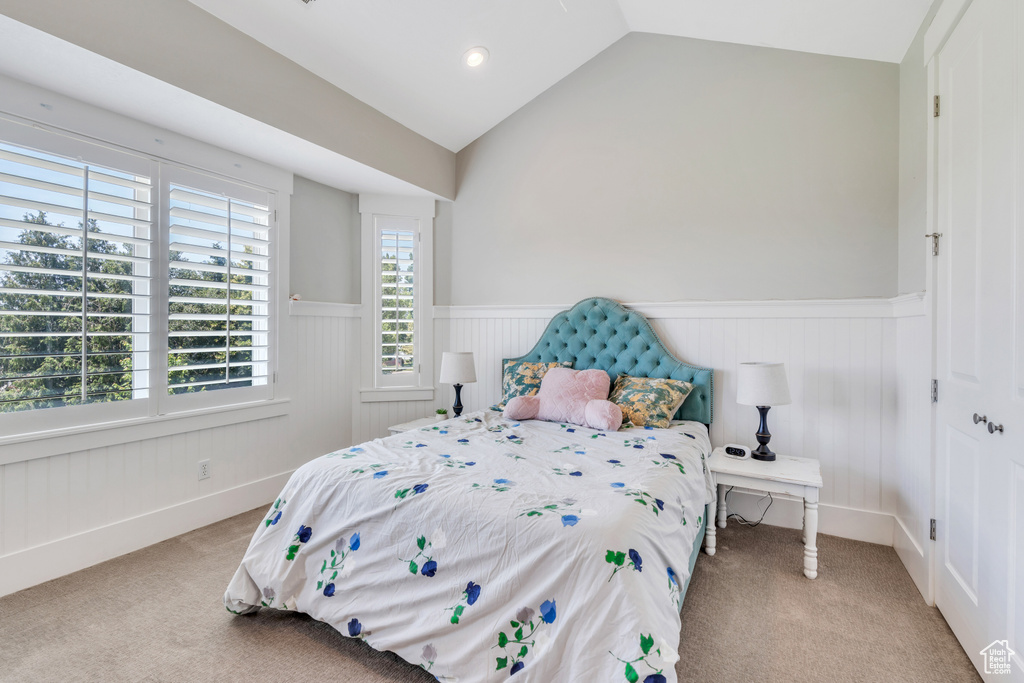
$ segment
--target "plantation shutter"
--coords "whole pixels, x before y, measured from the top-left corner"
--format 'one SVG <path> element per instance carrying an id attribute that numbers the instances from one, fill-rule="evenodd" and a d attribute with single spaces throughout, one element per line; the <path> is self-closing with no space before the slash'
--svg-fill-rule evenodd
<path id="1" fill-rule="evenodd" d="M 150 178 L 75 161 L 0 142 L 0 412 L 147 397 L 151 270 L 151 183 Z"/>
<path id="2" fill-rule="evenodd" d="M 415 301 L 416 233 L 413 220 L 388 217 L 378 218 L 380 253 L 379 345 L 380 373 L 386 377 L 415 371 L 416 364 L 415 343 Z"/>
<path id="3" fill-rule="evenodd" d="M 169 306 L 168 369 L 168 393 L 172 395 L 222 389 L 267 385 L 269 380 L 270 212 L 268 202 L 255 202 L 171 183 L 169 194 L 170 201 L 168 302 Z"/>

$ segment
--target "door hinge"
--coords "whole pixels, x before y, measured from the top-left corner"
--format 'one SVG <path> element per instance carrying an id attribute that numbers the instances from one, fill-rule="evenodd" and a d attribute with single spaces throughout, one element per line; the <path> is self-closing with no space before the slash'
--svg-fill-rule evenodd
<path id="1" fill-rule="evenodd" d="M 938 403 L 938 379 L 931 379 L 931 403 Z"/>
<path id="2" fill-rule="evenodd" d="M 940 96 L 935 94 L 934 99 L 934 112 L 933 117 L 940 117 Z"/>
<path id="3" fill-rule="evenodd" d="M 273 374 L 273 382 L 275 385 L 278 381 L 278 373 L 275 371 Z"/>
<path id="4" fill-rule="evenodd" d="M 935 541 L 936 539 L 936 519 L 930 519 L 930 530 L 929 534 L 930 540 Z"/>
<path id="5" fill-rule="evenodd" d="M 933 256 L 938 256 L 940 252 L 939 251 L 939 240 L 943 233 L 931 233 L 924 236 L 933 240 L 932 247 L 932 252 Z"/>

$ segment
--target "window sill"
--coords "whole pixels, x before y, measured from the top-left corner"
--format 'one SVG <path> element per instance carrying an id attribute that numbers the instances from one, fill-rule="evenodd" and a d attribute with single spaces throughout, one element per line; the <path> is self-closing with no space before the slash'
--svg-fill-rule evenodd
<path id="1" fill-rule="evenodd" d="M 434 399 L 434 387 L 397 387 L 393 388 L 360 388 L 360 399 L 362 403 L 413 401 L 428 401 Z"/>
<path id="2" fill-rule="evenodd" d="M 73 452 L 212 428 L 282 416 L 289 412 L 289 399 L 272 400 L 180 412 L 154 417 L 139 418 L 49 430 L 0 438 L 0 466 Z"/>

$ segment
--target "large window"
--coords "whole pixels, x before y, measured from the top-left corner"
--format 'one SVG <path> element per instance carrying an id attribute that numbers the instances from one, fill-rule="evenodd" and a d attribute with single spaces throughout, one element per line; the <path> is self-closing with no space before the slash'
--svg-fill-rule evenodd
<path id="1" fill-rule="evenodd" d="M 95 166 L 0 142 L 0 413 L 101 402 L 121 401 L 148 397 L 144 351 L 148 346 L 150 299 L 151 179 L 103 166 Z"/>
<path id="2" fill-rule="evenodd" d="M 360 195 L 360 202 L 365 250 L 363 286 L 366 366 L 369 370 L 364 375 L 363 400 L 429 400 L 432 396 L 431 323 L 432 319 L 431 254 L 433 214 L 433 201 L 427 199 Z"/>
<path id="3" fill-rule="evenodd" d="M 168 302 L 169 311 L 167 392 L 171 395 L 266 385 L 268 380 L 269 312 L 269 225 L 270 211 L 266 203 L 260 204 L 171 183 L 169 193 L 170 201 Z"/>
<path id="4" fill-rule="evenodd" d="M 274 194 L 266 190 L 92 142 L 0 123 L 0 435 L 254 401 L 271 397 L 275 336 L 272 332 Z"/>

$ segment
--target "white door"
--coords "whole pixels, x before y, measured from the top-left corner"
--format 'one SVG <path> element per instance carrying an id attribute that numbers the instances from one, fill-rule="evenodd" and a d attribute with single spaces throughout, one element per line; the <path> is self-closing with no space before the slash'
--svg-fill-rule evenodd
<path id="1" fill-rule="evenodd" d="M 937 267 L 937 358 L 940 398 L 936 415 L 937 544 L 935 556 L 936 604 L 980 672 L 986 664 L 980 650 L 994 641 L 1008 639 L 1013 650 L 1024 649 L 1024 631 L 1012 624 L 1024 615 L 1017 605 L 1024 597 L 1024 583 L 1014 596 L 1016 567 L 1023 527 L 1015 530 L 1011 515 L 1024 509 L 1024 484 L 1012 484 L 1014 476 L 1021 481 L 1021 436 L 1024 426 L 1021 338 L 1021 302 L 1014 297 L 1014 288 L 1024 292 L 1017 277 L 1019 239 L 1015 200 L 1018 195 L 1015 26 L 1017 0 L 974 0 L 937 58 L 942 113 L 938 121 L 938 232 L 943 233 Z M 1003 680 L 1024 680 L 1024 670 L 1014 664 L 1014 673 Z M 989 422 L 1003 427 L 1003 432 L 988 430 Z"/>

